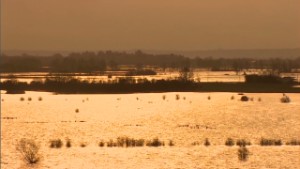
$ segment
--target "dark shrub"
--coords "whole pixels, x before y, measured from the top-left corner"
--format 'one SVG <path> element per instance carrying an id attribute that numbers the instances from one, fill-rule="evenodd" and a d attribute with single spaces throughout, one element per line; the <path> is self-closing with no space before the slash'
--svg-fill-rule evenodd
<path id="1" fill-rule="evenodd" d="M 147 142 L 146 145 L 149 146 L 156 147 L 160 146 L 164 146 L 164 143 L 157 138 L 154 138 L 154 139 Z"/>
<path id="2" fill-rule="evenodd" d="M 246 96 L 242 96 L 241 99 L 241 101 L 249 101 L 249 98 Z"/>
<path id="3" fill-rule="evenodd" d="M 208 139 L 209 138 L 206 138 L 204 144 L 206 146 L 210 146 L 211 145 Z"/>
<path id="4" fill-rule="evenodd" d="M 40 98 L 39 96 L 38 101 L 42 101 L 43 100 L 41 96 Z"/>
<path id="5" fill-rule="evenodd" d="M 237 145 L 241 147 L 242 146 L 251 145 L 251 143 L 250 142 L 243 139 L 240 139 L 236 141 L 236 145 Z"/>
<path id="6" fill-rule="evenodd" d="M 61 139 L 56 139 L 54 140 L 50 140 L 50 148 L 61 148 L 63 145 L 63 141 L 62 143 Z"/>
<path id="7" fill-rule="evenodd" d="M 25 100 L 22 96 L 20 99 L 20 101 L 24 101 Z"/>
<path id="8" fill-rule="evenodd" d="M 38 154 L 39 148 L 39 146 L 32 140 L 26 139 L 21 139 L 17 145 L 17 151 L 19 151 L 23 157 L 26 162 L 30 164 L 34 164 L 38 162 L 40 159 L 40 155 Z"/>
<path id="9" fill-rule="evenodd" d="M 171 139 L 169 142 L 169 146 L 174 146 L 174 143 Z"/>
<path id="10" fill-rule="evenodd" d="M 105 143 L 101 141 L 100 143 L 99 141 L 99 147 L 104 147 L 105 145 Z"/>
<path id="11" fill-rule="evenodd" d="M 240 161 L 246 161 L 248 158 L 249 154 L 249 150 L 244 146 L 243 146 L 239 148 L 238 151 L 238 157 Z"/>
<path id="12" fill-rule="evenodd" d="M 235 144 L 233 139 L 232 138 L 228 138 L 225 143 L 226 146 L 233 146 Z"/>
<path id="13" fill-rule="evenodd" d="M 286 145 L 290 145 L 295 146 L 300 145 L 300 141 L 295 139 L 292 139 L 292 140 L 286 143 Z"/>
<path id="14" fill-rule="evenodd" d="M 72 141 L 68 140 L 66 142 L 66 147 L 69 148 L 71 147 L 71 142 Z"/>

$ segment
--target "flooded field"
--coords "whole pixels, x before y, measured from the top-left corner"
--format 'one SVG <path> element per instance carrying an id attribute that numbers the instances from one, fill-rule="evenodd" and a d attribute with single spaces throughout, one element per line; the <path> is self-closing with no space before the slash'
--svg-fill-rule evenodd
<path id="1" fill-rule="evenodd" d="M 300 140 L 300 94 L 287 94 L 291 98 L 291 103 L 280 103 L 281 93 L 265 94 L 244 94 L 251 98 L 248 102 L 240 101 L 241 96 L 236 93 L 164 93 L 142 94 L 115 94 L 75 95 L 55 95 L 44 92 L 29 92 L 19 95 L 9 95 L 2 91 L 1 100 L 1 168 L 56 168 L 60 169 L 103 168 L 193 168 L 253 168 L 257 169 L 264 168 L 300 168 L 300 146 L 291 146 L 285 144 L 293 139 Z M 40 147 L 41 162 L 34 166 L 30 166 L 26 164 L 15 147 L 22 138 L 34 139 Z M 100 147 L 99 142 L 108 143 L 111 139 L 115 142 L 118 137 L 126 137 L 149 140 L 156 138 L 164 142 L 165 146 L 153 147 L 146 146 L 138 147 Z M 225 146 L 225 142 L 228 138 L 237 139 L 246 139 L 252 143 L 248 147 L 250 154 L 247 161 L 240 161 L 237 154 L 239 146 Z M 282 139 L 283 146 L 263 146 L 259 145 L 262 137 L 270 139 Z M 50 142 L 53 138 L 63 140 L 63 145 L 60 149 L 50 148 Z M 203 146 L 206 138 L 210 141 L 210 146 Z M 72 145 L 66 148 L 66 140 L 70 140 Z M 170 145 L 170 140 L 175 145 Z"/>

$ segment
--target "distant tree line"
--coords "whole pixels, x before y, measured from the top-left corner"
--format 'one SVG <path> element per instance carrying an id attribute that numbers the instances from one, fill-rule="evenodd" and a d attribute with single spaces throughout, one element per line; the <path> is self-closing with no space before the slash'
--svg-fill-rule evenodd
<path id="1" fill-rule="evenodd" d="M 146 67 L 157 68 L 164 70 L 169 68 L 174 69 L 187 69 L 198 68 L 216 71 L 228 71 L 226 70 L 234 71 L 238 73 L 245 70 L 252 69 L 259 69 L 268 70 L 272 73 L 291 72 L 300 69 L 300 56 L 295 59 L 274 58 L 270 59 L 234 58 L 215 58 L 211 57 L 199 58 L 200 57 L 192 58 L 185 57 L 181 55 L 169 54 L 148 54 L 138 50 L 134 53 L 107 51 L 91 52 L 71 53 L 66 56 L 59 54 L 55 54 L 51 56 L 35 56 L 24 54 L 20 56 L 7 56 L 3 54 L 1 55 L 0 70 L 2 72 L 67 72 L 71 73 L 78 72 L 86 73 L 101 72 L 108 70 L 124 70 L 129 65 L 135 67 L 136 70 L 140 70 Z"/>

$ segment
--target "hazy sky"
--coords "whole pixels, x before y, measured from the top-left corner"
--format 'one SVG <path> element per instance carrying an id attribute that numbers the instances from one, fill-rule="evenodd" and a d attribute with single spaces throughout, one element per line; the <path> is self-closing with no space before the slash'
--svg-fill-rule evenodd
<path id="1" fill-rule="evenodd" d="M 140 49 L 161 50 L 191 50 L 214 49 L 232 49 L 273 48 L 293 48 L 300 47 L 300 0 L 1 0 L 1 43 L 2 49 L 7 50 L 15 49 L 24 50 L 124 50 Z"/>

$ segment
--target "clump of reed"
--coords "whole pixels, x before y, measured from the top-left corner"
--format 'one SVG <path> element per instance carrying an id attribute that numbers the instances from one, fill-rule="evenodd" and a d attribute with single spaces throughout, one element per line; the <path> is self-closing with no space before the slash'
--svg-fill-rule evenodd
<path id="1" fill-rule="evenodd" d="M 296 146 L 300 146 L 300 140 L 293 139 L 289 141 L 285 144 L 287 145 Z"/>
<path id="2" fill-rule="evenodd" d="M 137 139 L 126 137 L 118 137 L 117 140 L 117 146 L 120 147 L 137 147 L 144 146 L 144 140 L 142 139 Z"/>
<path id="3" fill-rule="evenodd" d="M 21 96 L 20 101 L 24 101 L 25 100 L 23 96 L 22 98 Z"/>
<path id="4" fill-rule="evenodd" d="M 44 99 L 42 97 L 38 97 L 38 101 L 42 101 Z"/>
<path id="5" fill-rule="evenodd" d="M 86 148 L 87 144 L 83 142 L 81 144 L 80 142 L 80 147 L 84 148 L 85 146 Z"/>
<path id="6" fill-rule="evenodd" d="M 244 146 L 244 147 L 248 145 L 251 145 L 251 142 L 243 139 L 239 139 L 236 141 L 236 145 L 241 147 Z"/>
<path id="7" fill-rule="evenodd" d="M 241 146 L 238 150 L 238 157 L 240 161 L 247 161 L 248 157 L 250 153 L 248 149 L 244 146 Z"/>
<path id="8" fill-rule="evenodd" d="M 260 102 L 263 100 L 259 97 L 258 100 Z"/>
<path id="9" fill-rule="evenodd" d="M 71 147 L 71 140 L 67 139 L 66 142 L 66 147 L 69 148 Z"/>
<path id="10" fill-rule="evenodd" d="M 282 98 L 280 99 L 281 103 L 287 103 L 291 102 L 291 100 L 287 95 L 283 94 Z"/>
<path id="11" fill-rule="evenodd" d="M 164 146 L 164 142 L 158 139 L 159 138 L 154 138 L 154 139 L 147 141 L 146 146 L 153 147 L 155 147 Z"/>
<path id="12" fill-rule="evenodd" d="M 32 101 L 32 98 L 30 97 L 28 97 L 28 101 Z"/>
<path id="13" fill-rule="evenodd" d="M 231 96 L 231 100 L 234 100 L 236 98 L 233 96 Z"/>
<path id="14" fill-rule="evenodd" d="M 207 137 L 204 142 L 205 147 L 206 146 L 210 146 L 211 144 L 209 140 L 208 139 Z"/>
<path id="15" fill-rule="evenodd" d="M 261 146 L 281 146 L 282 145 L 282 141 L 279 139 L 271 139 L 261 138 L 260 143 Z"/>
<path id="16" fill-rule="evenodd" d="M 176 100 L 180 100 L 180 95 L 178 94 L 176 94 Z"/>
<path id="17" fill-rule="evenodd" d="M 63 145 L 63 141 L 62 143 L 61 139 L 52 139 L 54 140 L 50 140 L 50 148 L 61 148 Z"/>
<path id="18" fill-rule="evenodd" d="M 166 99 L 166 95 L 163 95 L 162 98 L 164 101 Z"/>
<path id="19" fill-rule="evenodd" d="M 175 145 L 173 141 L 171 140 L 169 140 L 169 144 L 167 145 L 172 146 L 174 146 Z"/>
<path id="20" fill-rule="evenodd" d="M 79 109 L 78 108 L 74 110 L 76 111 L 74 112 L 79 113 Z"/>
<path id="21" fill-rule="evenodd" d="M 105 145 L 106 144 L 102 141 L 100 141 L 98 145 L 100 146 L 98 147 L 104 147 Z"/>
<path id="22" fill-rule="evenodd" d="M 211 96 L 208 96 L 207 99 L 210 100 L 211 100 Z"/>
<path id="23" fill-rule="evenodd" d="M 111 139 L 111 140 L 107 142 L 107 147 L 117 147 L 117 143 L 115 142 Z"/>
<path id="24" fill-rule="evenodd" d="M 39 162 L 41 156 L 40 155 L 38 152 L 39 152 L 39 147 L 35 142 L 35 141 L 28 139 L 21 139 L 18 143 L 16 147 L 17 151 L 19 151 L 22 156 L 27 163 L 30 164 L 35 164 Z"/>
<path id="25" fill-rule="evenodd" d="M 233 146 L 235 143 L 233 139 L 231 138 L 227 138 L 226 142 L 225 140 L 225 145 L 228 146 Z"/>

